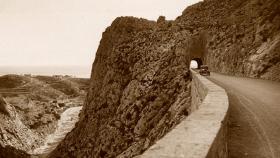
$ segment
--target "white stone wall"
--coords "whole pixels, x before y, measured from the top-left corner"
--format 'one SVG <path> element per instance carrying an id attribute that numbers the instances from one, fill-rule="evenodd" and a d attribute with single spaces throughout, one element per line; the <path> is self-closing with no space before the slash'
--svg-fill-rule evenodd
<path id="1" fill-rule="evenodd" d="M 227 120 L 228 108 L 229 104 L 228 101 L 228 97 L 224 89 L 216 85 L 204 77 L 195 72 L 191 70 L 193 79 L 192 80 L 192 113 L 183 121 L 178 125 L 169 133 L 146 151 L 143 155 L 138 157 L 145 158 L 228 158 L 227 143 Z"/>

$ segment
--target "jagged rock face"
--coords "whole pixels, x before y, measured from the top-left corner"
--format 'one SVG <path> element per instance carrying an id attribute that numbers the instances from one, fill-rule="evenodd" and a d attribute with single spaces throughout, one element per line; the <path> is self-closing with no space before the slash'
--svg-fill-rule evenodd
<path id="1" fill-rule="evenodd" d="M 168 31 L 168 22 L 160 22 L 160 24 L 141 19 L 131 18 L 119 18 L 114 21 L 111 27 L 108 28 L 104 34 L 93 65 L 91 80 L 91 84 L 86 103 L 81 115 L 81 119 L 74 130 L 68 135 L 66 139 L 56 150 L 50 157 L 117 157 L 129 157 L 139 154 L 160 138 L 185 117 L 188 113 L 190 104 L 189 75 L 188 68 L 189 64 L 184 55 L 175 46 L 177 42 L 171 31 Z"/>
<path id="2" fill-rule="evenodd" d="M 1 97 L 0 100 L 1 113 L 0 114 L 0 125 L 1 123 L 0 132 L 0 157 L 8 157 L 8 156 L 12 158 L 17 156 L 22 155 L 21 157 L 24 157 L 24 155 L 29 155 L 22 151 L 27 151 L 32 149 L 33 146 L 37 144 L 36 140 L 38 140 L 38 135 L 33 132 L 27 127 L 22 123 L 17 114 L 15 109 L 12 105 L 8 105 L 6 101 Z"/>
<path id="3" fill-rule="evenodd" d="M 206 34 L 207 47 L 205 51 L 204 62 L 210 66 L 210 70 L 228 74 L 267 79 L 271 80 L 280 81 L 280 4 L 279 0 L 225 0 L 221 1 L 213 0 L 208 0 L 188 8 L 184 12 L 182 16 L 178 18 L 175 22 L 182 30 L 188 30 L 194 35 L 202 32 Z"/>
<path id="4" fill-rule="evenodd" d="M 165 134 L 189 112 L 190 101 L 189 94 L 189 74 L 187 70 L 192 57 L 198 54 L 203 61 L 210 66 L 210 70 L 224 73 L 275 80 L 280 81 L 279 56 L 279 0 L 233 0 L 206 0 L 186 9 L 183 14 L 174 21 L 167 21 L 162 17 L 156 22 L 128 17 L 116 19 L 103 35 L 93 66 L 90 88 L 80 120 L 74 129 L 49 157 L 132 157 L 142 152 Z"/>

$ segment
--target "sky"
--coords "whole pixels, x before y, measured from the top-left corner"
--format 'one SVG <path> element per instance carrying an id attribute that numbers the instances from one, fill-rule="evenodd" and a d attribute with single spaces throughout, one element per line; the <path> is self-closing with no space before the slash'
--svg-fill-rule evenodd
<path id="1" fill-rule="evenodd" d="M 201 0 L 0 0 L 0 66 L 68 66 L 73 65 L 90 66 L 94 60 L 102 33 L 112 22 L 117 16 L 129 16 L 142 17 L 151 20 L 156 20 L 161 15 L 165 16 L 169 20 L 174 19 L 181 14 L 186 7 L 192 4 L 199 2 Z"/>

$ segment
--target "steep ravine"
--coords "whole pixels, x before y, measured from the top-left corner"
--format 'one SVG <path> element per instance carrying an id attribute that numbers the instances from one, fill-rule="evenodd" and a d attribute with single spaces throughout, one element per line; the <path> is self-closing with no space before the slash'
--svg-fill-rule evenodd
<path id="1" fill-rule="evenodd" d="M 201 58 L 204 64 L 209 64 L 210 70 L 228 74 L 267 79 L 280 81 L 279 54 L 279 16 L 279 0 L 205 0 L 186 9 L 181 16 L 174 21 L 167 21 L 161 16 L 157 22 L 130 17 L 119 17 L 104 32 L 92 67 L 91 84 L 80 119 L 75 128 L 54 151 L 48 157 L 88 157 L 92 158 L 107 157 L 132 157 L 141 153 L 163 136 L 182 120 L 189 115 L 190 97 L 190 80 L 188 68 L 190 60 L 195 56 Z"/>
<path id="2" fill-rule="evenodd" d="M 44 144 L 33 150 L 29 152 L 32 155 L 37 155 L 43 157 L 47 155 L 53 150 L 54 150 L 59 143 L 63 140 L 67 133 L 68 133 L 74 128 L 75 124 L 78 120 L 80 111 L 82 108 L 81 106 L 77 107 L 73 107 L 69 108 L 62 113 L 59 120 L 58 119 L 58 124 L 56 129 L 53 134 L 48 135 L 44 142 Z"/>
<path id="3" fill-rule="evenodd" d="M 46 157 L 63 139 L 74 127 L 79 118 L 79 114 L 82 106 L 75 107 L 71 107 L 67 109 L 61 114 L 60 118 L 57 123 L 57 127 L 55 131 L 46 137 L 45 140 L 42 140 L 43 144 L 42 145 L 38 144 L 35 144 L 37 140 L 40 140 L 38 135 L 23 124 L 16 113 L 11 110 L 14 110 L 12 106 L 7 104 L 5 110 L 6 108 L 7 113 L 11 118 L 6 117 L 4 122 L 4 118 L 0 115 L 2 128 L 6 128 L 5 130 L 11 133 L 8 134 L 13 134 L 16 138 L 12 137 L 6 133 L 0 134 L 3 143 L 4 149 L 1 145 L 0 152 L 0 158 L 19 158 L 42 157 Z M 39 146 L 34 149 L 35 145 Z M 1 111 L 4 109 L 2 105 Z M 7 128 L 9 124 L 10 129 Z M 2 101 L 0 97 L 0 103 Z M 1 132 L 5 131 L 1 129 Z"/>
<path id="4" fill-rule="evenodd" d="M 43 144 L 47 136 L 55 131 L 57 127 L 57 122 L 60 118 L 62 113 L 69 108 L 76 106 L 81 106 L 84 100 L 86 88 L 85 88 L 89 83 L 87 79 L 71 78 L 66 76 L 64 77 L 40 76 L 18 75 L 5 75 L 0 77 L 0 152 L 0 158 L 19 158 L 31 157 L 27 153 L 37 148 Z M 71 130 L 64 130 L 68 132 Z"/>

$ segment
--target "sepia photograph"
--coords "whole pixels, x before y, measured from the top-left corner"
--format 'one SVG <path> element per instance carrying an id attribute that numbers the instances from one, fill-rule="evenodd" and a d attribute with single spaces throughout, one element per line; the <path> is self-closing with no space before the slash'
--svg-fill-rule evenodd
<path id="1" fill-rule="evenodd" d="M 0 158 L 280 158 L 280 0 L 68 0 L 0 0 Z"/>

